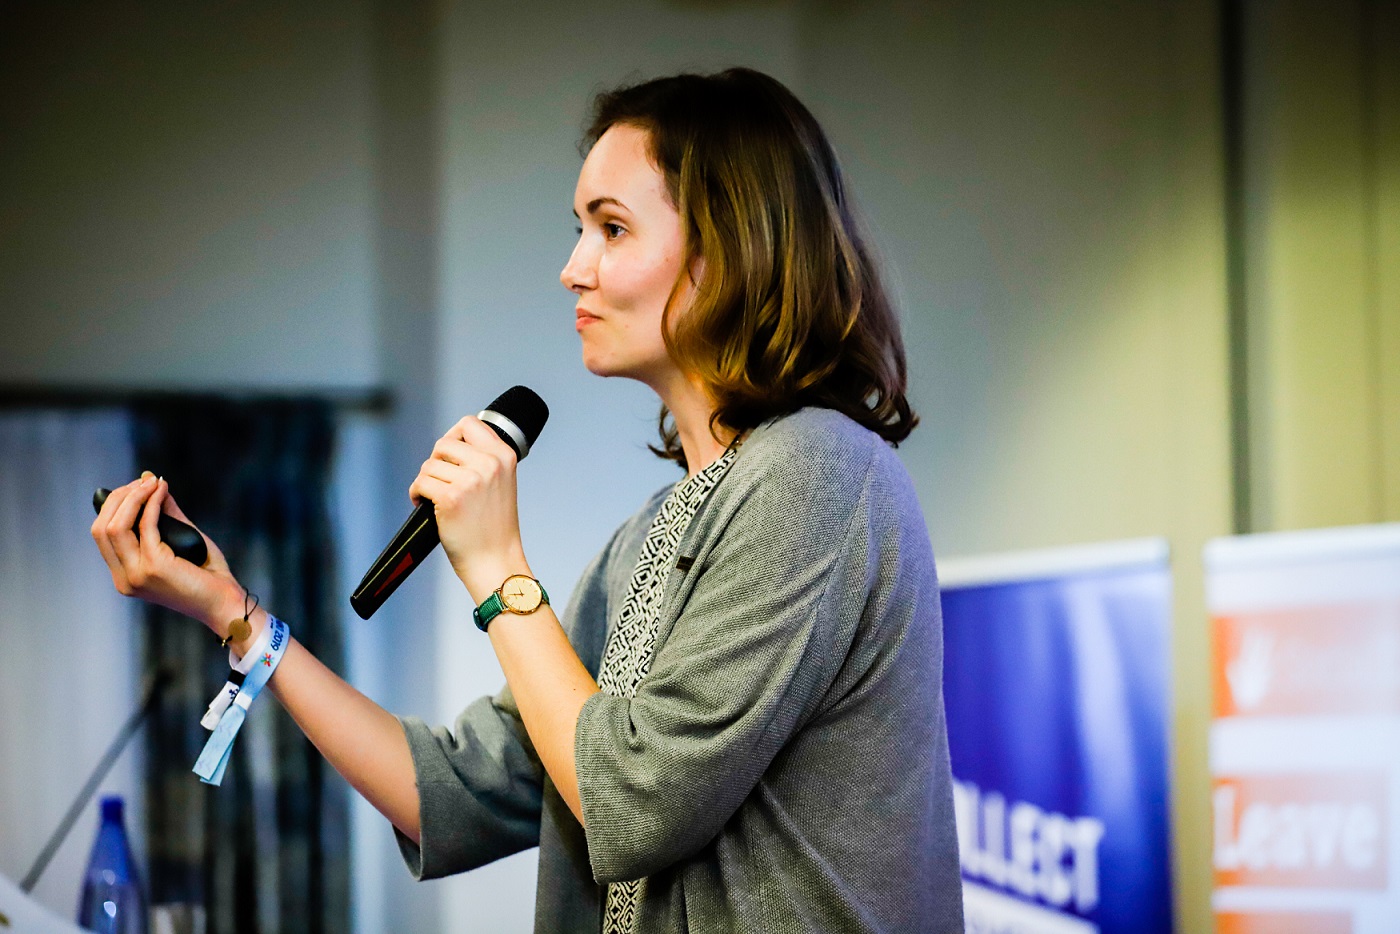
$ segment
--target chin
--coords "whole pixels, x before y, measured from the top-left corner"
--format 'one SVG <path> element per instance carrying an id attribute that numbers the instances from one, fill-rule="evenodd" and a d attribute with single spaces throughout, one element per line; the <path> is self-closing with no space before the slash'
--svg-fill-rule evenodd
<path id="1" fill-rule="evenodd" d="M 635 366 L 628 366 L 625 362 L 591 357 L 586 352 L 581 359 L 585 367 L 592 375 L 607 378 L 624 378 L 637 380 L 650 386 L 652 383 L 642 369 Z"/>
<path id="2" fill-rule="evenodd" d="M 601 377 L 610 377 L 628 374 L 620 372 L 616 365 L 606 360 L 590 354 L 585 350 L 582 356 L 583 365 L 591 374 Z"/>
<path id="3" fill-rule="evenodd" d="M 602 342 L 593 343 L 585 336 L 581 349 L 581 359 L 585 368 L 594 375 L 602 377 L 621 377 L 637 380 L 655 388 L 673 365 L 664 356 L 659 359 L 656 354 L 624 352 L 618 353 L 619 349 L 630 352 L 631 348 L 621 348 Z"/>

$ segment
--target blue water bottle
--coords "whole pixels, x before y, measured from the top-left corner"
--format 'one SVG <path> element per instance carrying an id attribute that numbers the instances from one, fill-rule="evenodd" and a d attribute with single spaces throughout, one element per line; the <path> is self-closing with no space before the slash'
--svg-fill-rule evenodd
<path id="1" fill-rule="evenodd" d="M 124 827 L 122 797 L 108 796 L 101 800 L 101 822 L 83 883 L 77 919 L 79 925 L 98 934 L 147 934 L 147 917 L 145 901 L 141 891 L 135 863 Z"/>

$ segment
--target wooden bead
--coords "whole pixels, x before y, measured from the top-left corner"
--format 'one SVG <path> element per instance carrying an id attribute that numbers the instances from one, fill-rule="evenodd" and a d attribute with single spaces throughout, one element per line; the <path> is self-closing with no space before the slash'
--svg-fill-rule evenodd
<path id="1" fill-rule="evenodd" d="M 226 642 L 241 642 L 247 639 L 251 634 L 251 624 L 247 619 L 241 618 L 236 618 L 230 622 Z"/>

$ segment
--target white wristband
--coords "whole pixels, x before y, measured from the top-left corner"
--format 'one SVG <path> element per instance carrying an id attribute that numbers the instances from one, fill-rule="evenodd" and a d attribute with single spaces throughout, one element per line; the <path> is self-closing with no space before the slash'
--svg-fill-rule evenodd
<path id="1" fill-rule="evenodd" d="M 256 654 L 251 650 L 245 658 L 253 659 L 251 670 L 238 693 L 233 699 L 197 759 L 193 771 L 207 784 L 219 785 L 222 781 L 235 738 L 246 719 L 246 715 L 252 702 L 271 678 L 291 641 L 287 625 L 269 614 L 267 630 L 272 633 L 265 649 Z"/>
<path id="2" fill-rule="evenodd" d="M 241 673 L 246 674 L 250 671 L 257 660 L 265 651 L 272 636 L 272 628 L 269 617 L 269 623 L 263 629 L 246 654 L 240 659 L 235 653 L 231 646 L 229 650 L 229 664 L 232 669 Z"/>
<path id="3" fill-rule="evenodd" d="M 239 695 L 243 678 L 233 676 L 214 697 L 201 720 L 201 725 L 208 730 L 214 730 L 223 714 Z M 271 624 L 265 626 L 244 657 L 239 660 L 231 646 L 229 650 L 229 663 L 234 672 L 245 676 L 266 649 L 271 637 Z"/>
<path id="4" fill-rule="evenodd" d="M 201 725 L 207 730 L 211 731 L 216 728 L 219 720 L 240 691 L 244 679 L 241 674 L 235 672 L 214 697 L 201 721 Z"/>

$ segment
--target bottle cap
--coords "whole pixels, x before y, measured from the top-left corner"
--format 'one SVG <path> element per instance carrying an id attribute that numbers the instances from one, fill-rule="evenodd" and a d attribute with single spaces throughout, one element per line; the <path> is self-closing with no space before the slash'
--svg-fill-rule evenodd
<path id="1" fill-rule="evenodd" d="M 123 799 L 119 796 L 104 796 L 101 800 L 101 817 L 104 822 L 120 822 L 123 818 Z"/>

